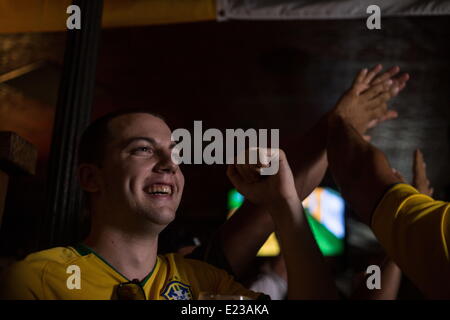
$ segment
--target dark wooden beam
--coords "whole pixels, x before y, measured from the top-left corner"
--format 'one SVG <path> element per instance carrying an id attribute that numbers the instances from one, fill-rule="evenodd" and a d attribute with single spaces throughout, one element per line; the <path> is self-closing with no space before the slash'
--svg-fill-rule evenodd
<path id="1" fill-rule="evenodd" d="M 39 248 L 43 248 L 61 245 L 66 245 L 80 240 L 81 231 L 82 193 L 76 179 L 76 148 L 82 132 L 89 123 L 94 90 L 97 59 L 100 37 L 103 0 L 79 0 L 73 2 L 81 8 L 81 30 L 68 30 L 67 41 L 64 60 L 64 64 L 55 116 L 51 150 L 49 164 L 47 208 L 40 234 L 41 236 Z"/>

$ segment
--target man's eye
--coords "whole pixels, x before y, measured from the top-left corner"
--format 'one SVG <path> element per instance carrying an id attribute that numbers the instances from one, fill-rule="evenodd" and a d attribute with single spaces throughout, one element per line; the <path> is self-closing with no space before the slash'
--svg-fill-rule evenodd
<path id="1" fill-rule="evenodd" d="M 152 149 L 148 147 L 139 147 L 132 150 L 133 155 L 134 154 L 143 154 L 148 153 L 148 154 L 152 153 Z"/>

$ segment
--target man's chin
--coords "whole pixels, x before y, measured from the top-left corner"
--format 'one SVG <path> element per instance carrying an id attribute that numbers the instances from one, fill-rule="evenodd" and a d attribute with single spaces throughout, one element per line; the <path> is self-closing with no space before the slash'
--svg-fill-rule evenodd
<path id="1" fill-rule="evenodd" d="M 164 227 L 171 223 L 175 218 L 175 212 L 173 209 L 165 208 L 156 208 L 158 209 L 146 210 L 144 213 L 146 220 L 153 223 Z"/>

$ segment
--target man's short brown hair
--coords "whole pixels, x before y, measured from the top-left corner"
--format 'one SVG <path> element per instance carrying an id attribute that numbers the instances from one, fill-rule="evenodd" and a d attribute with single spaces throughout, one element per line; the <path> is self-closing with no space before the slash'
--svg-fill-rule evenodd
<path id="1" fill-rule="evenodd" d="M 78 149 L 78 165 L 83 164 L 94 164 L 101 167 L 106 152 L 105 147 L 111 136 L 108 126 L 111 121 L 116 118 L 123 115 L 139 113 L 146 113 L 161 119 L 164 120 L 163 117 L 144 108 L 128 108 L 109 113 L 95 120 L 86 128 L 81 137 Z"/>

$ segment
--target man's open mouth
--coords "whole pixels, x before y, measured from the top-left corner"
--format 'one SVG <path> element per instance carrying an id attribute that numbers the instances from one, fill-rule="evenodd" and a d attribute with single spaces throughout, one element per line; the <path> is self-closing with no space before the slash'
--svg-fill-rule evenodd
<path id="1" fill-rule="evenodd" d="M 173 189 L 171 185 L 166 184 L 162 184 L 156 183 L 158 184 L 153 184 L 146 188 L 145 191 L 147 194 L 154 195 L 172 195 L 173 191 Z"/>

